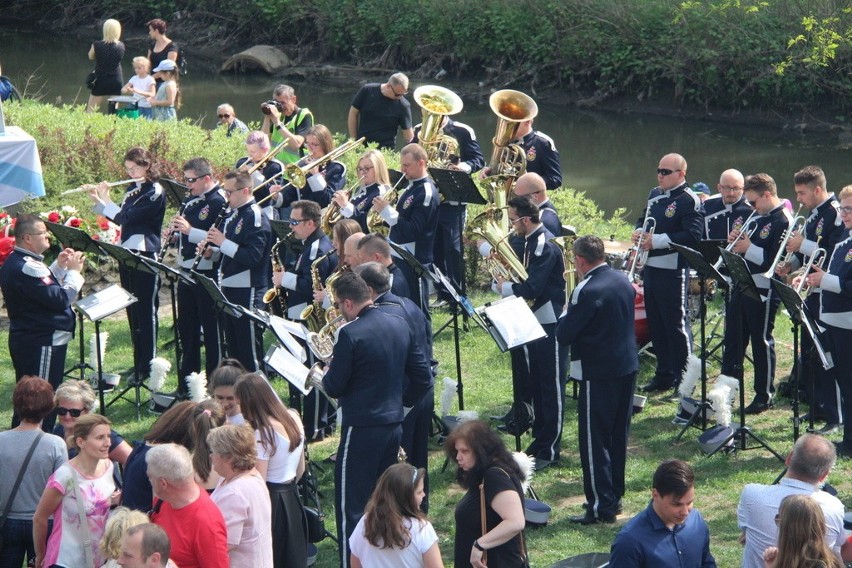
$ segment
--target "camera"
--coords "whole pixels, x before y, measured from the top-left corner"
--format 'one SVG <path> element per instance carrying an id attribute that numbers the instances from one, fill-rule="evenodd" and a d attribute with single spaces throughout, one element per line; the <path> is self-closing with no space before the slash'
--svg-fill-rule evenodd
<path id="1" fill-rule="evenodd" d="M 271 114 L 270 108 L 273 106 L 277 108 L 279 112 L 283 112 L 284 110 L 283 104 L 276 100 L 269 100 L 261 103 L 261 110 L 264 114 L 269 115 Z"/>

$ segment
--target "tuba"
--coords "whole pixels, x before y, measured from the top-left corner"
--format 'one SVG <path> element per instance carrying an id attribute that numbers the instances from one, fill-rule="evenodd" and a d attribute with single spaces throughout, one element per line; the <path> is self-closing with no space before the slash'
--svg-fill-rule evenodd
<path id="1" fill-rule="evenodd" d="M 564 265 L 565 268 L 563 276 L 566 283 L 565 298 L 567 306 L 570 302 L 570 297 L 573 290 L 576 286 L 576 273 L 573 250 L 573 244 L 577 236 L 558 236 L 550 240 L 559 247 L 563 255 Z"/>
<path id="2" fill-rule="evenodd" d="M 502 211 L 490 207 L 476 216 L 469 225 L 467 231 L 468 237 L 472 240 L 484 239 L 492 246 L 492 253 L 485 259 L 487 271 L 494 277 L 517 283 L 525 281 L 528 276 L 526 269 L 507 241 L 511 233 L 504 233 L 499 225 L 498 216 L 502 215 Z"/>
<path id="3" fill-rule="evenodd" d="M 459 96 L 450 90 L 439 86 L 431 85 L 426 85 L 417 88 L 413 96 L 416 103 L 421 107 L 422 115 L 421 129 L 418 137 L 420 143 L 427 152 L 429 167 L 446 168 L 458 159 L 459 147 L 456 139 L 441 133 L 441 127 L 445 116 L 455 115 L 463 109 L 463 103 Z"/>
<path id="4" fill-rule="evenodd" d="M 300 319 L 304 321 L 309 331 L 317 333 L 324 327 L 325 321 L 324 313 L 321 303 L 314 301 L 304 308 L 300 315 Z M 311 264 L 310 270 L 311 274 L 313 291 L 317 291 L 323 288 L 319 273 L 319 264 L 336 251 L 332 249 L 316 258 Z"/>
<path id="5" fill-rule="evenodd" d="M 325 155 L 315 160 L 302 165 L 294 164 L 289 164 L 285 167 L 284 176 L 290 184 L 299 189 L 303 188 L 307 182 L 307 175 L 311 170 L 335 159 L 350 151 L 362 146 L 366 138 L 363 137 L 357 140 L 350 140 L 342 144 Z"/>
<path id="6" fill-rule="evenodd" d="M 273 286 L 264 293 L 262 300 L 264 304 L 269 305 L 277 298 L 279 302 L 282 313 L 282 317 L 287 317 L 287 301 L 285 292 L 278 287 Z M 278 254 L 278 249 L 287 239 L 277 241 L 271 248 L 271 263 L 273 272 L 278 272 L 284 270 L 280 262 Z"/>
<path id="7" fill-rule="evenodd" d="M 506 89 L 493 93 L 489 100 L 490 107 L 498 118 L 490 161 L 491 174 L 485 179 L 488 200 L 492 206 L 500 209 L 505 208 L 515 179 L 526 172 L 526 153 L 520 145 L 511 143 L 517 136 L 521 123 L 533 119 L 538 113 L 537 105 L 531 97 L 519 91 Z M 504 233 L 508 233 L 508 218 L 504 215 L 499 223 Z"/>

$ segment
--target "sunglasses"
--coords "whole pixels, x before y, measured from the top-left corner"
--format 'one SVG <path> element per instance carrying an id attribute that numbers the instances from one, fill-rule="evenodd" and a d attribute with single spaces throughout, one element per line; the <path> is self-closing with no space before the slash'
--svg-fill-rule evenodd
<path id="1" fill-rule="evenodd" d="M 288 222 L 290 226 L 296 226 L 300 224 L 301 223 L 306 221 L 306 219 L 289 219 Z"/>
<path id="2" fill-rule="evenodd" d="M 185 177 L 185 182 L 190 184 L 195 183 L 197 180 L 202 179 L 200 178 L 204 176 L 199 176 L 201 177 Z"/>
<path id="3" fill-rule="evenodd" d="M 675 170 L 663 168 L 657 168 L 657 170 L 656 171 L 658 175 L 665 176 L 671 175 L 672 173 L 682 171 L 679 169 Z"/>
<path id="4" fill-rule="evenodd" d="M 72 409 L 64 407 L 57 407 L 56 412 L 59 416 L 64 416 L 69 414 L 73 417 L 76 418 L 80 417 L 83 412 L 83 409 Z"/>
<path id="5" fill-rule="evenodd" d="M 222 119 L 223 118 L 229 118 L 233 115 L 229 114 L 218 114 L 218 118 Z"/>

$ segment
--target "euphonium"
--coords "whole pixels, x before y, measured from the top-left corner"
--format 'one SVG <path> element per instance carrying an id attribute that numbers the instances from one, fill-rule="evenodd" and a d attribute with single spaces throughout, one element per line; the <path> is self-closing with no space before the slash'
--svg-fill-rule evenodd
<path id="1" fill-rule="evenodd" d="M 528 277 L 527 271 L 507 241 L 510 234 L 503 233 L 495 217 L 503 212 L 493 209 L 486 209 L 472 220 L 467 229 L 467 234 L 471 240 L 485 239 L 492 246 L 492 253 L 485 259 L 487 271 L 495 278 L 518 283 L 525 281 Z"/>
<path id="2" fill-rule="evenodd" d="M 501 209 L 506 207 L 515 179 L 526 172 L 526 156 L 522 146 L 510 143 L 516 139 L 521 123 L 534 118 L 539 111 L 534 100 L 522 92 L 507 89 L 494 92 L 489 99 L 490 107 L 498 118 L 493 144 L 493 149 L 489 165 L 492 173 L 484 180 L 488 200 L 493 207 Z M 500 221 L 500 226 L 504 234 L 508 232 L 508 217 L 504 215 Z"/>
<path id="3" fill-rule="evenodd" d="M 419 142 L 424 148 L 428 155 L 428 163 L 430 167 L 446 168 L 453 163 L 453 159 L 458 158 L 459 146 L 456 139 L 441 133 L 441 127 L 445 116 L 454 115 L 461 111 L 463 107 L 463 103 L 459 96 L 450 90 L 439 86 L 431 85 L 426 85 L 416 88 L 413 96 L 416 103 L 421 107 L 422 115 L 421 129 L 418 136 Z"/>
<path id="4" fill-rule="evenodd" d="M 324 362 L 328 362 L 332 357 L 336 333 L 339 328 L 345 323 L 343 315 L 339 315 L 328 322 L 317 332 L 309 332 L 306 338 L 306 342 L 316 358 Z"/>
<path id="5" fill-rule="evenodd" d="M 380 213 L 371 207 L 367 214 L 367 228 L 370 233 L 374 233 L 381 234 L 386 237 L 388 236 L 390 229 L 382 217 Z M 401 182 L 407 178 L 402 175 L 395 185 L 381 197 L 388 202 L 388 207 L 395 207 L 398 200 L 400 192 L 398 188 Z"/>
<path id="6" fill-rule="evenodd" d="M 576 285 L 576 274 L 573 250 L 573 244 L 577 236 L 558 236 L 550 240 L 559 247 L 563 255 L 565 270 L 563 275 L 566 283 L 565 297 L 566 299 L 566 306 L 570 301 L 570 297 L 572 292 Z"/>
<path id="7" fill-rule="evenodd" d="M 340 206 L 333 201 L 331 201 L 322 214 L 320 225 L 322 230 L 326 235 L 330 235 L 334 226 L 342 217 Z M 346 196 L 347 200 L 351 199 L 352 192 L 362 181 L 365 176 L 361 176 L 353 185 L 342 191 Z"/>
<path id="8" fill-rule="evenodd" d="M 273 286 L 263 294 L 263 303 L 269 305 L 277 298 L 281 307 L 283 317 L 287 317 L 287 305 L 286 294 L 278 287 Z M 272 272 L 278 272 L 283 271 L 283 267 L 280 262 L 278 254 L 278 249 L 287 239 L 283 239 L 275 242 L 271 249 L 271 256 Z"/>
<path id="9" fill-rule="evenodd" d="M 294 164 L 289 164 L 285 167 L 284 176 L 294 187 L 301 189 L 307 184 L 307 173 L 316 168 L 341 156 L 346 153 L 363 145 L 365 138 L 363 137 L 357 140 L 350 140 L 342 144 L 325 155 L 315 160 L 302 165 Z"/>
<path id="10" fill-rule="evenodd" d="M 300 315 L 300 319 L 304 321 L 308 330 L 317 333 L 324 327 L 325 321 L 324 312 L 320 302 L 314 301 L 304 308 Z M 310 269 L 312 281 L 312 288 L 314 292 L 318 291 L 322 289 L 322 282 L 319 273 L 319 264 L 336 251 L 332 249 L 316 258 L 312 263 Z"/>
<path id="11" fill-rule="evenodd" d="M 340 315 L 339 310 L 333 307 L 336 300 L 334 296 L 334 285 L 343 273 L 350 271 L 350 267 L 341 261 L 339 266 L 326 280 L 325 286 L 328 300 L 331 305 L 325 312 L 325 320 L 329 323 Z"/>

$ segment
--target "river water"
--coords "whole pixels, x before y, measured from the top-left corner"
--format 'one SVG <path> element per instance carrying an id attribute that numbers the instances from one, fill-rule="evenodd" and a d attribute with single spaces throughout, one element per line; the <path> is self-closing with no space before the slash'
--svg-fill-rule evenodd
<path id="1" fill-rule="evenodd" d="M 661 155 L 674 150 L 688 158 L 690 182 L 704 181 L 713 189 L 722 170 L 733 167 L 746 173 L 767 172 L 777 180 L 780 195 L 794 200 L 792 176 L 802 165 L 815 164 L 824 167 L 832 191 L 852 182 L 852 151 L 838 146 L 835 138 L 804 137 L 793 132 L 764 127 L 740 126 L 672 117 L 587 111 L 555 104 L 540 103 L 535 127 L 553 138 L 560 152 L 565 185 L 584 191 L 608 212 L 624 206 L 632 219 L 640 215 L 649 189 L 656 184 L 655 168 Z M 286 81 L 295 87 L 301 105 L 312 109 L 317 122 L 326 124 L 332 131 L 345 132 L 350 99 L 358 87 L 359 77 L 354 77 L 351 86 L 309 84 L 261 75 L 222 75 L 190 59 L 189 74 L 181 79 L 183 105 L 178 116 L 192 119 L 209 128 L 215 124 L 216 105 L 225 101 L 233 104 L 242 121 L 262 120 L 258 104 L 270 98 L 274 85 Z M 82 82 L 92 66 L 86 56 L 90 43 L 74 39 L 0 30 L 0 64 L 4 73 L 20 89 L 47 102 L 84 104 L 89 94 Z M 488 105 L 488 91 L 476 98 L 464 97 L 464 110 L 454 118 L 473 126 L 488 158 L 496 120 Z M 131 56 L 145 54 L 143 44 L 130 39 L 124 64 L 125 81 L 132 75 Z M 419 109 L 409 95 L 415 122 L 419 122 Z M 415 82 L 410 89 L 429 81 Z M 375 82 L 387 77 L 377 76 Z"/>

